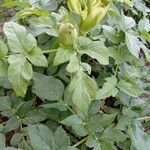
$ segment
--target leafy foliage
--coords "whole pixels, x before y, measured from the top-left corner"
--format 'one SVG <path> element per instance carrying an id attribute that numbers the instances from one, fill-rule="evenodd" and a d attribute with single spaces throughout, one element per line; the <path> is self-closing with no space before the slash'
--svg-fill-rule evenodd
<path id="1" fill-rule="evenodd" d="M 90 149 L 97 150 L 149 150 L 150 144 L 150 136 L 149 132 L 150 122 L 150 100 L 149 102 L 150 76 L 149 64 L 150 58 L 150 43 L 149 1 L 131 0 L 48 0 L 5 0 L 0 3 L 0 9 L 6 9 L 11 7 L 15 13 L 12 18 L 8 18 L 3 27 L 3 32 L 0 36 L 0 145 L 1 149 L 24 150 L 86 150 Z"/>

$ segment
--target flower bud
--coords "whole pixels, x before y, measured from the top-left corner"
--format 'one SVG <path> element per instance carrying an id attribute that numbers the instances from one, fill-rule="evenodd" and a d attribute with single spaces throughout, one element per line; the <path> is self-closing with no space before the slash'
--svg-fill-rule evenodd
<path id="1" fill-rule="evenodd" d="M 75 39 L 76 41 L 77 35 L 77 31 L 73 25 L 69 23 L 64 23 L 66 24 L 62 24 L 59 29 L 59 38 L 61 45 L 69 47 L 67 46 L 73 46 Z"/>
<path id="2" fill-rule="evenodd" d="M 82 10 L 81 5 L 79 0 L 68 0 L 68 2 L 67 2 L 69 10 L 78 14 L 80 14 Z"/>
<path id="3" fill-rule="evenodd" d="M 82 24 L 81 22 L 80 30 L 81 34 L 85 34 L 90 30 L 96 26 L 103 18 L 106 14 L 108 10 L 108 7 L 109 1 L 105 0 L 97 0 L 94 2 L 90 0 L 87 4 L 86 12 L 87 10 L 86 18 L 85 15 L 81 18 L 83 18 Z"/>

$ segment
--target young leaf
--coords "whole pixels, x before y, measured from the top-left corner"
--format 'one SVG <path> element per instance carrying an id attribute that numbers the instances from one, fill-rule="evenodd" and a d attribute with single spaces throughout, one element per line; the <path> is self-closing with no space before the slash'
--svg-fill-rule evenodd
<path id="1" fill-rule="evenodd" d="M 68 64 L 66 69 L 69 73 L 73 73 L 77 71 L 78 71 L 79 67 L 79 62 L 77 57 L 75 56 L 77 55 L 75 55 L 71 57 L 69 64 Z"/>
<path id="2" fill-rule="evenodd" d="M 49 77 L 41 74 L 35 73 L 33 77 L 34 82 L 33 91 L 35 94 L 41 98 L 43 98 L 47 100 L 53 101 L 57 101 L 62 100 L 62 96 L 64 91 L 64 87 L 63 83 L 59 80 L 52 77 Z"/>
<path id="3" fill-rule="evenodd" d="M 56 66 L 68 61 L 74 56 L 76 55 L 76 52 L 70 49 L 63 48 L 59 48 L 54 59 L 54 61 L 53 65 Z"/>
<path id="4" fill-rule="evenodd" d="M 116 89 L 117 83 L 117 78 L 114 76 L 106 78 L 106 81 L 103 86 L 102 89 L 100 89 L 98 90 L 96 99 L 104 99 L 111 96 L 115 97 L 117 95 L 118 91 L 117 87 Z"/>
<path id="5" fill-rule="evenodd" d="M 132 55 L 133 55 L 138 59 L 139 59 L 140 47 L 140 42 L 138 38 L 138 37 L 135 36 L 126 32 L 125 35 L 126 43 L 128 48 Z"/>
<path id="6" fill-rule="evenodd" d="M 95 99 L 96 94 L 97 90 L 97 86 L 95 81 L 83 72 L 79 71 L 74 77 L 71 82 L 69 86 L 69 91 L 72 92 L 72 100 L 74 104 L 80 111 L 87 112 L 90 104 L 93 99 Z"/>
<path id="7" fill-rule="evenodd" d="M 20 96 L 24 97 L 26 93 L 27 87 L 28 86 L 33 74 L 32 66 L 31 65 L 25 58 L 25 57 L 20 54 L 15 54 L 17 55 L 10 55 L 8 59 L 8 61 L 10 64 L 8 70 L 8 75 L 9 79 L 13 86 L 13 88 L 17 94 L 19 96 Z"/>

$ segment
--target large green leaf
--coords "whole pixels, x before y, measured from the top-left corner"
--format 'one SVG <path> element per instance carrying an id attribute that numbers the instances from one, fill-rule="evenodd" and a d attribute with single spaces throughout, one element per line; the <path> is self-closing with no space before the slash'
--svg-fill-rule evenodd
<path id="1" fill-rule="evenodd" d="M 70 140 L 67 134 L 64 129 L 60 126 L 61 127 L 58 127 L 54 134 L 55 146 L 54 150 L 61 150 L 59 149 L 63 150 L 65 150 L 69 147 L 70 143 Z"/>
<path id="2" fill-rule="evenodd" d="M 116 116 L 115 114 L 110 114 L 112 115 L 103 114 L 105 115 L 97 115 L 93 116 L 90 118 L 89 119 L 87 125 L 89 130 L 93 132 L 102 132 L 104 128 L 108 127 L 114 120 Z"/>
<path id="3" fill-rule="evenodd" d="M 38 18 L 36 17 L 30 18 L 29 21 L 31 25 L 33 28 L 33 30 L 39 30 L 39 33 L 41 33 L 45 32 L 50 35 L 57 36 L 58 36 L 58 32 L 55 18 L 51 16 L 49 17 L 44 17 L 43 16 L 39 17 Z"/>
<path id="4" fill-rule="evenodd" d="M 25 59 L 25 57 L 20 54 L 15 54 L 17 55 L 10 55 L 8 59 L 8 60 L 10 64 L 8 70 L 8 75 L 9 79 L 13 86 L 13 88 L 17 94 L 19 96 L 23 96 L 21 97 L 25 96 L 27 88 L 27 86 L 28 86 L 33 74 L 32 67 L 30 63 Z"/>
<path id="5" fill-rule="evenodd" d="M 107 139 L 108 140 L 117 142 L 122 141 L 124 141 L 127 137 L 127 135 L 123 134 L 124 133 L 119 130 L 115 128 L 108 128 L 106 129 L 105 129 L 103 133 L 103 137 Z"/>
<path id="6" fill-rule="evenodd" d="M 35 73 L 33 77 L 34 82 L 33 91 L 35 94 L 41 98 L 42 98 L 52 101 L 57 101 L 62 100 L 62 96 L 64 91 L 64 87 L 63 83 L 59 80 L 52 77 L 46 76 L 41 74 Z"/>
<path id="7" fill-rule="evenodd" d="M 94 100 L 96 95 L 97 89 L 97 85 L 95 81 L 83 72 L 81 71 L 79 71 L 73 78 L 69 86 L 69 90 L 72 94 L 72 100 L 74 104 L 80 111 L 87 112 L 90 104 L 92 100 Z"/>
<path id="8" fill-rule="evenodd" d="M 70 140 L 65 131 L 61 126 L 57 128 L 57 129 L 54 134 L 48 127 L 47 127 L 43 125 L 32 125 L 27 128 L 28 130 L 29 135 L 33 149 L 36 150 L 65 150 L 69 147 L 70 143 Z M 39 144 L 40 142 L 40 146 Z"/>
<path id="9" fill-rule="evenodd" d="M 132 125 L 133 126 L 129 128 L 129 132 L 131 139 L 132 144 L 131 145 L 131 150 L 136 150 L 134 149 L 139 150 L 149 150 L 150 144 L 150 136 L 145 133 L 144 132 L 142 129 L 142 127 L 135 123 Z"/>
<path id="10" fill-rule="evenodd" d="M 76 115 L 72 115 L 68 117 L 66 117 L 63 121 L 62 119 L 61 123 L 66 125 L 72 127 L 72 128 L 78 135 L 82 136 L 86 136 L 87 134 L 86 128 L 84 127 L 84 123 L 82 119 L 82 117 L 81 119 L 78 115 L 74 114 Z"/>
<path id="11" fill-rule="evenodd" d="M 36 66 L 41 66 L 45 67 L 48 66 L 48 62 L 46 58 L 43 54 L 41 50 L 42 49 L 40 49 L 37 47 L 33 48 L 32 50 L 28 51 L 28 53 L 27 57 L 32 64 Z"/>
<path id="12" fill-rule="evenodd" d="M 118 91 L 117 87 L 116 89 L 117 83 L 117 78 L 114 76 L 110 77 L 109 77 L 105 79 L 106 81 L 103 86 L 101 90 L 100 88 L 97 93 L 97 97 L 95 98 L 100 99 L 104 99 L 111 96 L 115 97 L 117 95 Z"/>
<path id="13" fill-rule="evenodd" d="M 128 48 L 132 55 L 133 55 L 137 58 L 139 58 L 140 48 L 140 42 L 137 36 L 131 34 L 126 32 L 125 35 L 126 43 Z"/>
<path id="14" fill-rule="evenodd" d="M 52 149 L 53 145 L 54 144 L 52 144 L 54 140 L 53 139 L 53 132 L 46 127 L 47 126 L 41 125 L 32 125 L 27 128 L 30 140 L 31 140 L 31 144 L 34 150 L 54 150 Z"/>
<path id="15" fill-rule="evenodd" d="M 93 42 L 88 39 L 81 37 L 82 38 L 79 38 L 77 42 L 77 46 L 79 53 L 83 54 L 87 54 L 88 55 L 94 59 L 96 59 L 100 64 L 107 65 L 109 64 L 109 52 L 107 48 L 108 47 L 105 47 L 104 43 L 100 41 L 93 41 Z"/>
<path id="16" fill-rule="evenodd" d="M 8 22 L 4 24 L 4 32 L 7 38 L 9 47 L 11 51 L 15 53 L 19 53 L 25 51 L 31 50 L 33 48 L 37 46 L 36 40 L 31 34 L 27 34 L 25 27 L 22 26 L 14 22 Z"/>

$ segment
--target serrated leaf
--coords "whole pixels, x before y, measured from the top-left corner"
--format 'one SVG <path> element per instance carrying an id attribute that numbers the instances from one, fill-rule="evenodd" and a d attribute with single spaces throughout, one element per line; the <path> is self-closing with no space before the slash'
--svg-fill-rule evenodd
<path id="1" fill-rule="evenodd" d="M 64 91 L 64 87 L 63 83 L 59 80 L 52 77 L 46 76 L 41 74 L 35 73 L 34 74 L 33 79 L 34 81 L 33 92 L 38 96 L 41 98 L 43 98 L 47 100 L 53 101 L 57 101 L 62 100 L 62 96 Z"/>
<path id="2" fill-rule="evenodd" d="M 121 79 L 118 84 L 117 87 L 122 91 L 128 95 L 134 97 L 138 97 L 138 95 L 142 94 L 143 90 L 144 89 L 142 89 L 133 81 L 126 81 L 122 79 Z"/>
<path id="3" fill-rule="evenodd" d="M 102 150 L 117 150 L 117 149 L 114 145 L 112 141 L 108 141 L 104 140 L 106 141 L 101 141 L 101 146 Z"/>
<path id="4" fill-rule="evenodd" d="M 6 36 L 8 41 L 8 45 L 11 51 L 15 53 L 19 53 L 25 51 L 31 50 L 33 48 L 37 46 L 36 40 L 31 34 L 27 34 L 26 31 L 25 27 L 22 26 L 14 22 L 8 22 L 4 24 L 4 32 Z"/>
<path id="5" fill-rule="evenodd" d="M 9 132 L 19 127 L 20 123 L 18 118 L 16 116 L 12 116 L 7 122 L 5 126 L 5 133 Z"/>
<path id="6" fill-rule="evenodd" d="M 132 144 L 131 145 L 131 150 L 137 149 L 135 150 L 142 150 L 140 149 L 144 150 L 148 150 L 150 146 L 150 136 L 145 133 L 142 129 L 142 127 L 135 123 L 129 128 L 129 132 L 131 139 Z"/>
<path id="7" fill-rule="evenodd" d="M 126 43 L 128 48 L 132 55 L 133 55 L 138 59 L 139 59 L 140 47 L 140 42 L 138 38 L 139 37 L 137 37 L 134 35 L 130 34 L 126 32 L 125 35 Z"/>
<path id="8" fill-rule="evenodd" d="M 97 93 L 96 99 L 104 99 L 111 96 L 115 97 L 117 95 L 118 91 L 117 87 L 116 89 L 117 83 L 117 78 L 114 76 L 110 77 L 109 77 L 105 79 L 106 81 L 103 86 L 101 90 L 100 88 Z"/>
<path id="9" fill-rule="evenodd" d="M 69 86 L 69 90 L 72 94 L 72 100 L 74 104 L 80 111 L 87 112 L 90 104 L 93 99 L 95 99 L 96 94 L 97 90 L 97 86 L 95 81 L 83 72 L 81 72 L 79 71 L 73 78 Z"/>
<path id="10" fill-rule="evenodd" d="M 25 58 L 25 57 L 19 54 L 15 54 L 17 55 L 10 55 L 8 59 L 8 61 L 10 64 L 8 70 L 8 75 L 9 79 L 13 86 L 13 88 L 17 94 L 19 96 L 20 96 L 24 97 L 26 93 L 27 87 L 28 86 L 33 74 L 32 66 L 31 65 Z"/>
<path id="11" fill-rule="evenodd" d="M 93 116 L 90 118 L 89 119 L 87 125 L 90 131 L 95 132 L 102 132 L 103 129 L 111 124 L 114 120 L 116 116 L 115 114 L 110 114 L 112 115 L 103 114 L 105 115 L 97 115 Z"/>
<path id="12" fill-rule="evenodd" d="M 3 96 L 5 97 L 0 97 L 0 111 L 3 111 L 11 109 L 11 101 L 9 97 L 7 96 Z"/>
<path id="13" fill-rule="evenodd" d="M 94 149 L 92 150 L 104 150 L 102 149 L 101 148 L 101 144 L 98 138 L 96 139 L 95 137 L 91 136 L 89 136 L 85 144 L 86 144 L 87 147 L 92 148 Z"/>
<path id="14" fill-rule="evenodd" d="M 72 128 L 78 135 L 82 136 L 86 136 L 87 134 L 86 128 L 84 127 L 84 123 L 82 119 L 77 115 L 75 114 L 76 115 L 72 115 L 68 117 L 67 117 L 63 120 L 61 122 L 66 125 L 72 127 Z"/>
<path id="15" fill-rule="evenodd" d="M 1 133 L 0 134 L 0 145 L 1 149 L 7 148 L 6 147 L 5 140 L 6 140 L 4 135 Z"/>
<path id="16" fill-rule="evenodd" d="M 55 144 L 55 148 L 53 149 L 57 150 L 61 150 L 59 149 L 64 150 L 65 150 L 69 147 L 70 143 L 70 140 L 67 134 L 64 129 L 60 126 L 61 127 L 58 127 L 54 134 Z"/>
<path id="17" fill-rule="evenodd" d="M 59 48 L 54 59 L 54 61 L 53 65 L 56 66 L 68 61 L 75 55 L 76 55 L 76 52 L 70 49 L 63 48 Z"/>
<path id="18" fill-rule="evenodd" d="M 31 142 L 33 149 L 38 150 L 59 150 L 61 148 L 62 150 L 66 150 L 69 146 L 70 144 L 70 140 L 66 133 L 61 126 L 57 128 L 57 129 L 53 135 L 53 133 L 49 128 L 41 124 L 42 125 L 32 125 L 27 128 Z M 39 144 L 40 142 L 40 146 Z"/>
<path id="19" fill-rule="evenodd" d="M 28 51 L 27 59 L 29 59 L 29 60 L 33 65 L 38 66 L 47 67 L 48 66 L 48 62 L 45 56 L 43 55 L 42 50 L 37 47 L 33 48 L 32 50 Z"/>
<path id="20" fill-rule="evenodd" d="M 34 150 L 54 150 L 52 149 L 53 145 L 53 144 L 52 144 L 54 140 L 53 138 L 53 134 L 51 130 L 45 126 L 43 125 L 30 125 L 30 127 L 29 125 L 27 129 L 28 131 L 29 137 L 31 141 L 31 144 Z M 51 143 L 52 145 L 50 145 Z"/>
<path id="21" fill-rule="evenodd" d="M 124 141 L 127 137 L 127 135 L 123 134 L 124 133 L 119 130 L 115 128 L 108 128 L 106 129 L 105 129 L 103 133 L 103 137 L 107 139 L 108 140 L 117 142 L 122 141 Z"/>
<path id="22" fill-rule="evenodd" d="M 96 59 L 100 64 L 107 65 L 109 64 L 109 52 L 107 48 L 108 47 L 105 47 L 104 43 L 100 41 L 93 41 L 93 42 L 86 38 L 84 40 L 82 36 L 81 38 L 78 39 L 77 45 L 79 53 L 83 54 L 87 54 L 88 55 L 94 59 Z M 84 43 L 81 42 L 84 41 Z"/>

